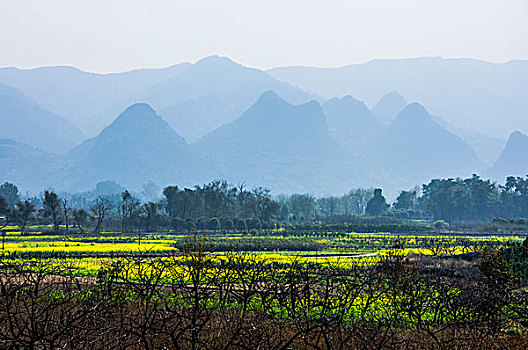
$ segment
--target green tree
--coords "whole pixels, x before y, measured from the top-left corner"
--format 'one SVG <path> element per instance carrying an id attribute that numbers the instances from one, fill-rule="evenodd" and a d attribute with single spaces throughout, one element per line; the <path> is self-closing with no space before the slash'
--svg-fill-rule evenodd
<path id="1" fill-rule="evenodd" d="M 15 213 L 17 223 L 20 227 L 23 236 L 25 233 L 25 229 L 29 221 L 32 219 L 35 212 L 35 206 L 27 200 L 23 202 L 19 201 L 16 206 Z"/>
<path id="2" fill-rule="evenodd" d="M 220 222 L 218 218 L 214 217 L 209 220 L 207 224 L 207 229 L 213 231 L 213 233 L 215 233 L 220 230 Z"/>
<path id="3" fill-rule="evenodd" d="M 9 213 L 10 209 L 6 199 L 4 197 L 0 196 L 0 216 L 7 216 Z"/>
<path id="4" fill-rule="evenodd" d="M 165 196 L 166 202 L 166 210 L 170 218 L 174 219 L 178 217 L 177 215 L 178 209 L 178 194 L 180 191 L 178 187 L 176 186 L 167 186 L 163 191 L 163 195 Z"/>
<path id="5" fill-rule="evenodd" d="M 377 216 L 381 215 L 386 212 L 389 206 L 386 201 L 385 197 L 382 194 L 382 189 L 378 188 L 374 190 L 374 196 L 368 201 L 366 209 L 366 214 L 372 216 Z"/>
<path id="6" fill-rule="evenodd" d="M 394 209 L 415 209 L 417 205 L 417 201 L 418 199 L 417 195 L 417 191 L 411 190 L 409 191 L 401 191 L 399 195 L 396 199 L 393 205 Z"/>
<path id="7" fill-rule="evenodd" d="M 8 206 L 12 209 L 14 209 L 16 205 L 20 200 L 19 193 L 17 186 L 11 183 L 7 182 L 6 182 L 0 186 L 0 196 L 4 198 L 7 202 Z"/>
<path id="8" fill-rule="evenodd" d="M 5 198 L 0 196 L 0 228 L 4 228 L 8 224 L 9 220 L 9 218 L 11 215 L 11 211 Z"/>
<path id="9" fill-rule="evenodd" d="M 160 220 L 160 216 L 158 212 L 161 204 L 153 202 L 149 202 L 141 205 L 141 216 L 145 224 L 146 231 L 150 231 L 158 224 Z"/>

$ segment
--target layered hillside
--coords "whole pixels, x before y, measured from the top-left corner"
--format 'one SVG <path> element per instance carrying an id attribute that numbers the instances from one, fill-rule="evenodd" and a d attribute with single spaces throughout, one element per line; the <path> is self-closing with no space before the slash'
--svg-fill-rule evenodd
<path id="1" fill-rule="evenodd" d="M 111 122 L 116 115 L 126 107 L 137 101 L 133 97 L 143 90 L 164 80 L 171 78 L 190 66 L 189 62 L 161 69 L 140 69 L 121 73 L 99 74 L 82 71 L 76 68 L 67 66 L 45 67 L 23 70 L 11 67 L 7 68 L 0 68 L 0 83 L 14 87 L 29 97 L 45 109 L 65 117 L 70 121 L 81 127 L 90 135 L 95 135 Z"/>
<path id="2" fill-rule="evenodd" d="M 383 162 L 383 167 L 400 178 L 419 183 L 426 181 L 432 177 L 464 176 L 479 172 L 483 164 L 477 157 L 472 147 L 464 140 L 443 128 L 434 121 L 424 107 L 417 103 L 411 103 L 401 111 L 382 137 L 378 141 L 375 147 L 377 158 Z"/>
<path id="3" fill-rule="evenodd" d="M 528 136 L 518 131 L 514 131 L 510 136 L 503 150 L 495 163 L 488 169 L 484 172 L 484 176 L 488 176 L 497 181 L 503 182 L 508 176 L 518 176 L 523 177 L 528 176 Z"/>
<path id="4" fill-rule="evenodd" d="M 358 156 L 364 155 L 372 142 L 381 136 L 385 128 L 379 118 L 372 113 L 363 102 L 357 100 L 350 96 L 346 96 L 342 98 L 332 98 L 323 105 L 323 109 L 327 117 L 328 128 L 331 137 L 354 154 Z"/>
<path id="5" fill-rule="evenodd" d="M 493 63 L 470 59 L 448 59 L 440 57 L 426 57 L 405 59 L 377 59 L 365 63 L 333 68 L 295 67 L 285 67 L 269 70 L 268 73 L 280 80 L 285 81 L 304 89 L 328 97 L 350 94 L 366 102 L 369 106 L 373 105 L 388 91 L 397 91 L 411 101 L 418 101 L 428 107 L 432 114 L 440 115 L 456 127 L 504 139 L 513 130 L 518 129 L 528 133 L 528 119 L 525 114 L 528 109 L 528 61 L 512 61 L 505 63 Z"/>
<path id="6" fill-rule="evenodd" d="M 176 130 L 190 143 L 219 127 L 234 120 L 252 105 L 264 91 L 272 90 L 291 103 L 300 103 L 310 101 L 314 96 L 300 89 L 277 80 L 261 70 L 245 67 L 225 57 L 212 56 L 203 59 L 194 64 L 179 75 L 156 85 L 140 94 L 139 99 L 151 103 L 169 123 Z"/>
<path id="7" fill-rule="evenodd" d="M 16 183 L 19 188 L 25 191 L 29 191 L 33 193 L 37 193 L 48 187 L 55 187 L 57 178 L 63 174 L 62 173 L 66 167 L 64 160 L 60 157 L 52 154 L 47 153 L 34 147 L 8 139 L 0 139 L 0 179 Z"/>
<path id="8" fill-rule="evenodd" d="M 136 189 L 150 181 L 164 185 L 175 184 L 191 186 L 214 177 L 221 177 L 221 173 L 215 173 L 214 167 L 193 154 L 184 140 L 147 104 L 133 104 L 122 113 L 95 138 L 89 140 L 70 152 L 69 157 L 75 164 L 61 183 L 65 188 L 74 189 L 83 189 L 92 188 L 95 183 L 105 180 L 114 180 L 127 187 Z"/>
<path id="9" fill-rule="evenodd" d="M 377 181 L 374 174 L 370 173 L 363 161 L 351 155 L 333 141 L 328 133 L 325 116 L 319 104 L 315 101 L 295 106 L 290 104 L 271 91 L 266 91 L 255 104 L 234 121 L 217 129 L 194 143 L 192 147 L 197 151 L 218 163 L 222 166 L 230 181 L 236 182 L 243 181 L 252 185 L 266 185 L 276 193 L 308 192 L 317 193 L 340 193 L 354 186 L 358 186 Z"/>
<path id="10" fill-rule="evenodd" d="M 60 154 L 64 154 L 70 149 L 84 140 L 85 134 L 77 127 L 61 116 L 43 109 L 16 89 L 0 84 L 0 138 L 9 138 L 41 149 L 48 152 L 52 152 Z"/>

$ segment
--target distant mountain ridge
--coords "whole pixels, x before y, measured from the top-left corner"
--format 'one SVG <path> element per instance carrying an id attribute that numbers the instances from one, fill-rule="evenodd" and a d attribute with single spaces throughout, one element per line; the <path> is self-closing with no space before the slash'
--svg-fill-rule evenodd
<path id="1" fill-rule="evenodd" d="M 255 104 L 234 121 L 219 128 L 195 142 L 192 146 L 195 150 L 215 161 L 221 165 L 231 181 L 244 181 L 252 185 L 260 185 L 269 186 L 276 193 L 308 192 L 323 193 L 339 193 L 355 185 L 365 184 L 376 177 L 373 173 L 368 175 L 368 170 L 361 160 L 354 158 L 336 144 L 329 136 L 324 113 L 318 103 L 314 101 L 295 106 L 288 103 L 273 92 L 268 91 L 261 96 Z"/>
<path id="2" fill-rule="evenodd" d="M 150 181 L 157 183 L 168 184 L 175 183 L 189 186 L 216 177 L 221 177 L 221 173 L 215 173 L 215 168 L 192 153 L 187 143 L 147 104 L 139 103 L 131 106 L 123 112 L 95 138 L 88 140 L 69 154 L 69 158 L 74 164 L 65 177 L 59 182 L 60 186 L 71 190 L 90 189 L 99 181 L 112 180 L 130 188 L 139 188 L 144 184 Z"/>
<path id="3" fill-rule="evenodd" d="M 526 119 L 518 113 L 526 103 L 524 62 L 515 62 L 499 65 L 471 60 L 449 60 L 438 58 L 398 60 L 377 60 L 364 64 L 332 69 L 279 69 L 266 72 L 243 66 L 226 57 L 210 56 L 198 61 L 160 69 L 149 69 L 113 74 L 87 73 L 71 67 L 49 67 L 27 70 L 0 67 L 0 137 L 15 140 L 4 144 L 6 164 L 16 167 L 5 174 L 33 189 L 44 184 L 59 189 L 90 189 L 97 181 L 114 180 L 129 188 L 136 188 L 151 180 L 162 186 L 170 184 L 192 185 L 219 178 L 271 188 L 275 193 L 308 192 L 319 194 L 337 194 L 354 187 L 381 187 L 390 192 L 428 181 L 431 177 L 462 176 L 478 173 L 496 162 L 496 169 L 507 168 L 507 173 L 523 173 L 523 169 L 508 168 L 505 163 L 525 162 L 521 146 L 505 148 L 501 160 L 497 158 L 505 140 L 480 132 L 478 128 L 495 128 L 487 119 L 499 114 L 505 121 L 501 128 L 508 129 L 508 120 L 518 122 L 521 132 Z M 302 81 L 303 90 L 279 76 L 283 74 Z M 324 101 L 324 91 L 348 91 Z M 407 105 L 406 99 L 422 102 L 431 112 L 414 103 Z M 35 169 L 25 165 L 30 160 L 36 164 Z M 76 124 L 90 131 L 87 136 Z M 470 120 L 470 128 L 462 127 Z"/>
<path id="4" fill-rule="evenodd" d="M 14 87 L 38 103 L 43 108 L 63 116 L 75 124 L 80 126 L 89 134 L 93 134 L 108 124 L 106 122 L 101 125 L 93 120 L 113 107 L 119 110 L 137 101 L 129 98 L 143 89 L 179 73 L 190 66 L 190 62 L 161 69 L 141 69 L 120 73 L 99 74 L 86 72 L 73 67 L 64 66 L 33 68 L 35 69 L 0 68 L 0 83 Z"/>
<path id="5" fill-rule="evenodd" d="M 374 139 L 380 136 L 384 132 L 385 127 L 376 115 L 374 115 L 362 101 L 357 100 L 348 94 L 342 98 L 333 98 L 324 103 L 322 107 L 327 117 L 328 128 L 331 136 L 337 142 L 349 150 L 349 151 L 357 156 L 365 156 L 367 151 Z"/>
<path id="6" fill-rule="evenodd" d="M 484 172 L 484 176 L 488 176 L 497 181 L 503 182 L 507 176 L 516 176 L 523 177 L 528 176 L 528 136 L 519 131 L 515 131 L 510 136 L 502 152 L 496 162 L 488 169 Z"/>
<path id="7" fill-rule="evenodd" d="M 85 134 L 73 124 L 57 114 L 47 111 L 41 108 L 32 100 L 23 95 L 21 92 L 13 88 L 0 84 L 0 138 L 8 138 L 16 140 L 49 152 L 64 154 L 71 148 L 84 140 Z"/>
<path id="8" fill-rule="evenodd" d="M 306 102 L 316 97 L 287 83 L 280 82 L 262 70 L 245 67 L 225 57 L 209 56 L 193 64 L 184 63 L 165 68 L 133 70 L 128 72 L 104 74 L 88 73 L 72 67 L 46 67 L 24 70 L 13 68 L 0 68 L 0 82 L 15 87 L 47 109 L 63 116 L 83 129 L 89 136 L 94 136 L 113 121 L 114 116 L 131 104 L 142 102 L 151 104 L 187 141 L 191 142 L 220 126 L 233 120 L 249 107 L 266 90 L 275 90 L 287 100 L 293 103 Z"/>
<path id="9" fill-rule="evenodd" d="M 444 129 L 435 122 L 424 107 L 417 103 L 411 103 L 400 112 L 382 137 L 378 141 L 375 153 L 380 160 L 384 162 L 384 166 L 399 178 L 406 178 L 412 182 L 419 183 L 434 177 L 464 176 L 479 172 L 484 164 L 476 156 L 475 152 L 471 146 L 459 137 Z"/>
<path id="10" fill-rule="evenodd" d="M 383 96 L 372 109 L 372 113 L 378 116 L 383 120 L 388 123 L 392 122 L 396 117 L 399 112 L 408 104 L 401 94 L 396 91 L 392 91 Z"/>
<path id="11" fill-rule="evenodd" d="M 89 139 L 73 149 L 64 157 L 56 157 L 18 144 L 5 157 L 15 169 L 30 159 L 39 170 L 5 173 L 11 179 L 19 177 L 25 185 L 32 189 L 41 186 L 72 191 L 92 189 L 97 182 L 109 180 L 117 182 L 130 189 L 136 189 L 151 181 L 162 186 L 173 184 L 185 187 L 217 179 L 225 179 L 233 183 L 244 182 L 249 185 L 269 187 L 275 193 L 307 192 L 321 195 L 338 194 L 357 187 L 382 187 L 390 194 L 395 194 L 397 190 L 425 182 L 434 177 L 461 176 L 479 171 L 481 164 L 468 144 L 436 123 L 421 105 L 413 102 L 404 108 L 389 127 L 377 127 L 383 124 L 378 120 L 371 132 L 369 142 L 363 145 L 365 150 L 355 155 L 331 137 L 326 120 L 331 120 L 316 101 L 293 106 L 272 91 L 266 91 L 250 108 L 234 121 L 223 126 L 196 141 L 190 146 L 147 104 L 141 103 L 130 106 L 96 137 Z M 357 141 L 354 128 L 360 129 L 361 123 L 375 117 L 363 103 L 350 97 L 330 101 L 326 107 L 333 113 L 343 113 L 340 130 L 343 136 Z"/>
<path id="12" fill-rule="evenodd" d="M 278 79 L 327 97 L 339 96 L 350 94 L 372 106 L 388 91 L 397 91 L 411 101 L 418 101 L 428 107 L 432 114 L 439 115 L 457 127 L 496 137 L 503 138 L 513 130 L 517 129 L 528 133 L 528 120 L 525 116 L 528 109 L 528 61 L 512 61 L 505 63 L 493 63 L 470 59 L 448 59 L 440 57 L 425 57 L 404 59 L 377 59 L 365 63 L 332 68 L 298 67 L 280 67 L 266 71 Z"/>
<path id="13" fill-rule="evenodd" d="M 3 181 L 10 181 L 16 183 L 19 188 L 32 193 L 39 193 L 39 192 L 55 183 L 57 178 L 61 176 L 66 167 L 66 163 L 61 157 L 47 153 L 34 147 L 9 139 L 0 139 L 0 179 Z"/>
<path id="14" fill-rule="evenodd" d="M 315 96 L 287 83 L 280 82 L 263 71 L 242 66 L 226 57 L 210 56 L 197 62 L 177 76 L 171 79 L 160 83 L 143 92 L 139 98 L 152 104 L 169 123 L 174 129 L 179 131 L 188 142 L 192 142 L 212 131 L 218 127 L 234 120 L 252 105 L 264 91 L 272 90 L 291 103 L 297 104 L 310 101 Z"/>

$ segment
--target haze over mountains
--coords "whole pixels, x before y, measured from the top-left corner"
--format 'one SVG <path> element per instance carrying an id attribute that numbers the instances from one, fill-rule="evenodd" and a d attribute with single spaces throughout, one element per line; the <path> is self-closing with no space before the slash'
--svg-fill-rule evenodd
<path id="1" fill-rule="evenodd" d="M 376 59 L 366 63 L 335 68 L 291 67 L 275 68 L 268 71 L 272 76 L 328 98 L 349 94 L 358 99 L 365 101 L 368 106 L 374 106 L 382 96 L 391 91 L 396 91 L 404 96 L 409 101 L 418 101 L 426 106 L 431 114 L 438 115 L 457 127 L 482 133 L 496 137 L 505 138 L 514 130 L 518 129 L 523 132 L 528 133 L 528 61 L 512 61 L 502 64 L 491 63 L 472 59 L 445 59 L 438 56 L 428 58 L 398 59 Z"/>
<path id="2" fill-rule="evenodd" d="M 392 122 L 396 117 L 399 112 L 407 105 L 407 102 L 401 94 L 396 91 L 391 91 L 382 97 L 372 108 L 372 112 L 379 117 L 385 122 L 388 123 Z"/>
<path id="3" fill-rule="evenodd" d="M 23 191 L 28 191 L 32 193 L 37 193 L 43 189 L 54 185 L 61 176 L 65 166 L 64 161 L 58 156 L 44 152 L 34 147 L 8 139 L 0 139 L 0 178 L 3 181 L 10 181 L 14 183 Z"/>
<path id="4" fill-rule="evenodd" d="M 162 69 L 143 69 L 120 73 L 104 74 L 88 73 L 72 67 L 47 67 L 25 70 L 14 68 L 0 68 L 0 83 L 16 88 L 23 93 L 39 103 L 42 108 L 63 116 L 84 129 L 88 134 L 93 135 L 111 122 L 117 113 L 136 101 L 132 97 L 144 89 L 160 81 L 168 79 L 189 67 L 189 62 Z M 100 120 L 102 115 L 113 109 L 115 110 L 113 115 L 107 120 Z"/>
<path id="5" fill-rule="evenodd" d="M 380 137 L 385 127 L 379 118 L 370 111 L 362 101 L 359 101 L 349 95 L 342 98 L 333 98 L 324 103 L 323 108 L 327 118 L 330 135 L 341 145 L 357 156 L 366 155 L 365 153 L 374 141 Z"/>
<path id="6" fill-rule="evenodd" d="M 0 84 L 0 113 L 1 119 L 0 138 L 11 138 L 20 141 L 49 152 L 61 153 L 65 153 L 71 148 L 83 140 L 86 136 L 83 131 L 61 116 L 51 112 L 42 109 L 34 102 L 15 89 L 7 86 Z"/>
<path id="7" fill-rule="evenodd" d="M 472 147 L 462 139 L 442 127 L 433 120 L 425 108 L 417 103 L 410 103 L 399 113 L 375 146 L 375 158 L 381 160 L 385 166 L 400 177 L 415 178 L 416 180 L 436 176 L 441 173 L 446 177 L 453 177 L 469 175 L 484 166 L 483 162 L 479 161 Z"/>
<path id="8" fill-rule="evenodd" d="M 288 84 L 280 82 L 263 71 L 242 66 L 225 57 L 211 56 L 198 61 L 194 64 L 184 63 L 161 69 L 144 69 L 121 73 L 105 74 L 87 73 L 71 67 L 49 67 L 26 70 L 19 70 L 15 68 L 0 68 L 0 83 L 15 87 L 39 103 L 44 108 L 64 116 L 81 127 L 90 135 L 95 135 L 111 122 L 122 110 L 136 102 L 147 102 L 162 114 L 172 127 L 178 130 L 187 141 L 191 142 L 217 127 L 233 120 L 249 107 L 265 90 L 274 90 L 290 102 L 295 103 L 307 102 L 316 96 Z"/>
<path id="9" fill-rule="evenodd" d="M 88 140 L 69 153 L 69 158 L 74 164 L 67 172 L 65 177 L 58 182 L 59 186 L 69 190 L 91 189 L 96 182 L 107 180 L 114 180 L 130 188 L 140 188 L 144 184 L 150 181 L 165 184 L 176 181 L 183 186 L 189 186 L 223 175 L 218 172 L 214 172 L 214 167 L 201 160 L 198 156 L 192 153 L 187 143 L 147 104 L 139 103 L 131 106 L 122 113 L 94 139 Z"/>
<path id="10" fill-rule="evenodd" d="M 484 134 L 500 109 L 504 118 L 503 130 L 516 123 L 515 129 L 524 130 L 526 118 L 521 118 L 527 90 L 511 92 L 527 82 L 526 62 L 510 63 L 501 66 L 470 60 L 421 59 L 411 60 L 379 60 L 363 65 L 332 69 L 282 68 L 268 72 L 289 82 L 282 82 L 262 70 L 244 67 L 225 57 L 211 56 L 192 64 L 186 63 L 162 69 L 149 69 L 113 74 L 95 74 L 68 67 L 52 67 L 27 70 L 0 68 L 0 139 L 1 179 L 18 183 L 23 190 L 38 191 L 45 187 L 74 191 L 92 188 L 98 181 L 113 180 L 131 189 L 137 189 L 150 180 L 163 187 L 170 184 L 188 186 L 216 179 L 269 187 L 276 193 L 308 192 L 316 194 L 338 194 L 355 187 L 382 186 L 389 194 L 422 183 L 434 177 L 463 176 L 479 173 L 495 164 L 488 172 L 502 182 L 501 174 L 524 176 L 528 171 L 514 163 L 526 161 L 521 133 L 513 134 L 499 159 L 505 140 Z M 499 87 L 488 86 L 490 77 L 505 85 Z M 471 84 L 463 80 L 478 74 L 483 75 Z M 475 125 L 469 131 L 463 129 L 469 122 Z M 489 111 L 481 105 L 495 104 Z M 295 86 L 298 82 L 305 90 Z"/>
<path id="11" fill-rule="evenodd" d="M 308 101 L 316 97 L 290 84 L 280 82 L 263 71 L 242 66 L 225 57 L 211 56 L 199 61 L 177 76 L 156 85 L 143 92 L 139 98 L 152 104 L 166 119 L 173 128 L 179 129 L 182 134 L 188 142 L 192 142 L 202 136 L 222 125 L 234 120 L 254 103 L 264 91 L 273 90 L 289 102 L 296 104 Z"/>
<path id="12" fill-rule="evenodd" d="M 528 136 L 518 131 L 514 131 L 510 136 L 504 149 L 495 163 L 488 169 L 483 174 L 497 181 L 503 181 L 505 177 L 513 175 L 521 176 L 524 175 L 528 175 Z"/>
<path id="13" fill-rule="evenodd" d="M 263 94 L 254 105 L 233 122 L 219 128 L 195 142 L 193 148 L 221 165 L 225 171 L 236 182 L 245 181 L 256 186 L 264 183 L 273 183 L 273 190 L 280 192 L 309 192 L 316 188 L 322 193 L 339 193 L 356 186 L 368 186 L 367 177 L 371 182 L 375 177 L 374 173 L 369 175 L 365 163 L 340 148 L 331 138 L 327 129 L 326 118 L 318 102 L 314 101 L 295 106 L 291 105 L 271 90 Z"/>

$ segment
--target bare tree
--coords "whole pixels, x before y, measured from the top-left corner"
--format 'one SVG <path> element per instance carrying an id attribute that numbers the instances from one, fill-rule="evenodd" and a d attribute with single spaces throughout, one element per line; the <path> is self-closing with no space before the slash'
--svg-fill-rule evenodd
<path id="1" fill-rule="evenodd" d="M 62 208 L 62 213 L 64 220 L 66 232 L 68 232 L 69 228 L 69 222 L 70 214 L 72 210 L 68 205 L 68 201 L 67 198 L 63 198 L 60 200 L 61 210 Z"/>
<path id="2" fill-rule="evenodd" d="M 112 208 L 112 204 L 107 198 L 103 196 L 99 196 L 94 202 L 90 208 L 93 217 L 96 221 L 96 225 L 94 229 L 94 233 L 99 233 L 102 227 L 104 219 Z"/>
<path id="3" fill-rule="evenodd" d="M 135 198 L 126 190 L 121 195 L 122 200 L 119 212 L 120 212 L 121 216 L 121 229 L 123 233 L 127 231 L 134 217 L 139 214 L 139 210 L 140 202 Z"/>
<path id="4" fill-rule="evenodd" d="M 78 228 L 80 232 L 80 233 L 84 233 L 84 229 L 83 227 L 88 224 L 89 215 L 87 211 L 83 209 L 73 209 L 72 213 L 73 219 L 73 226 Z"/>

